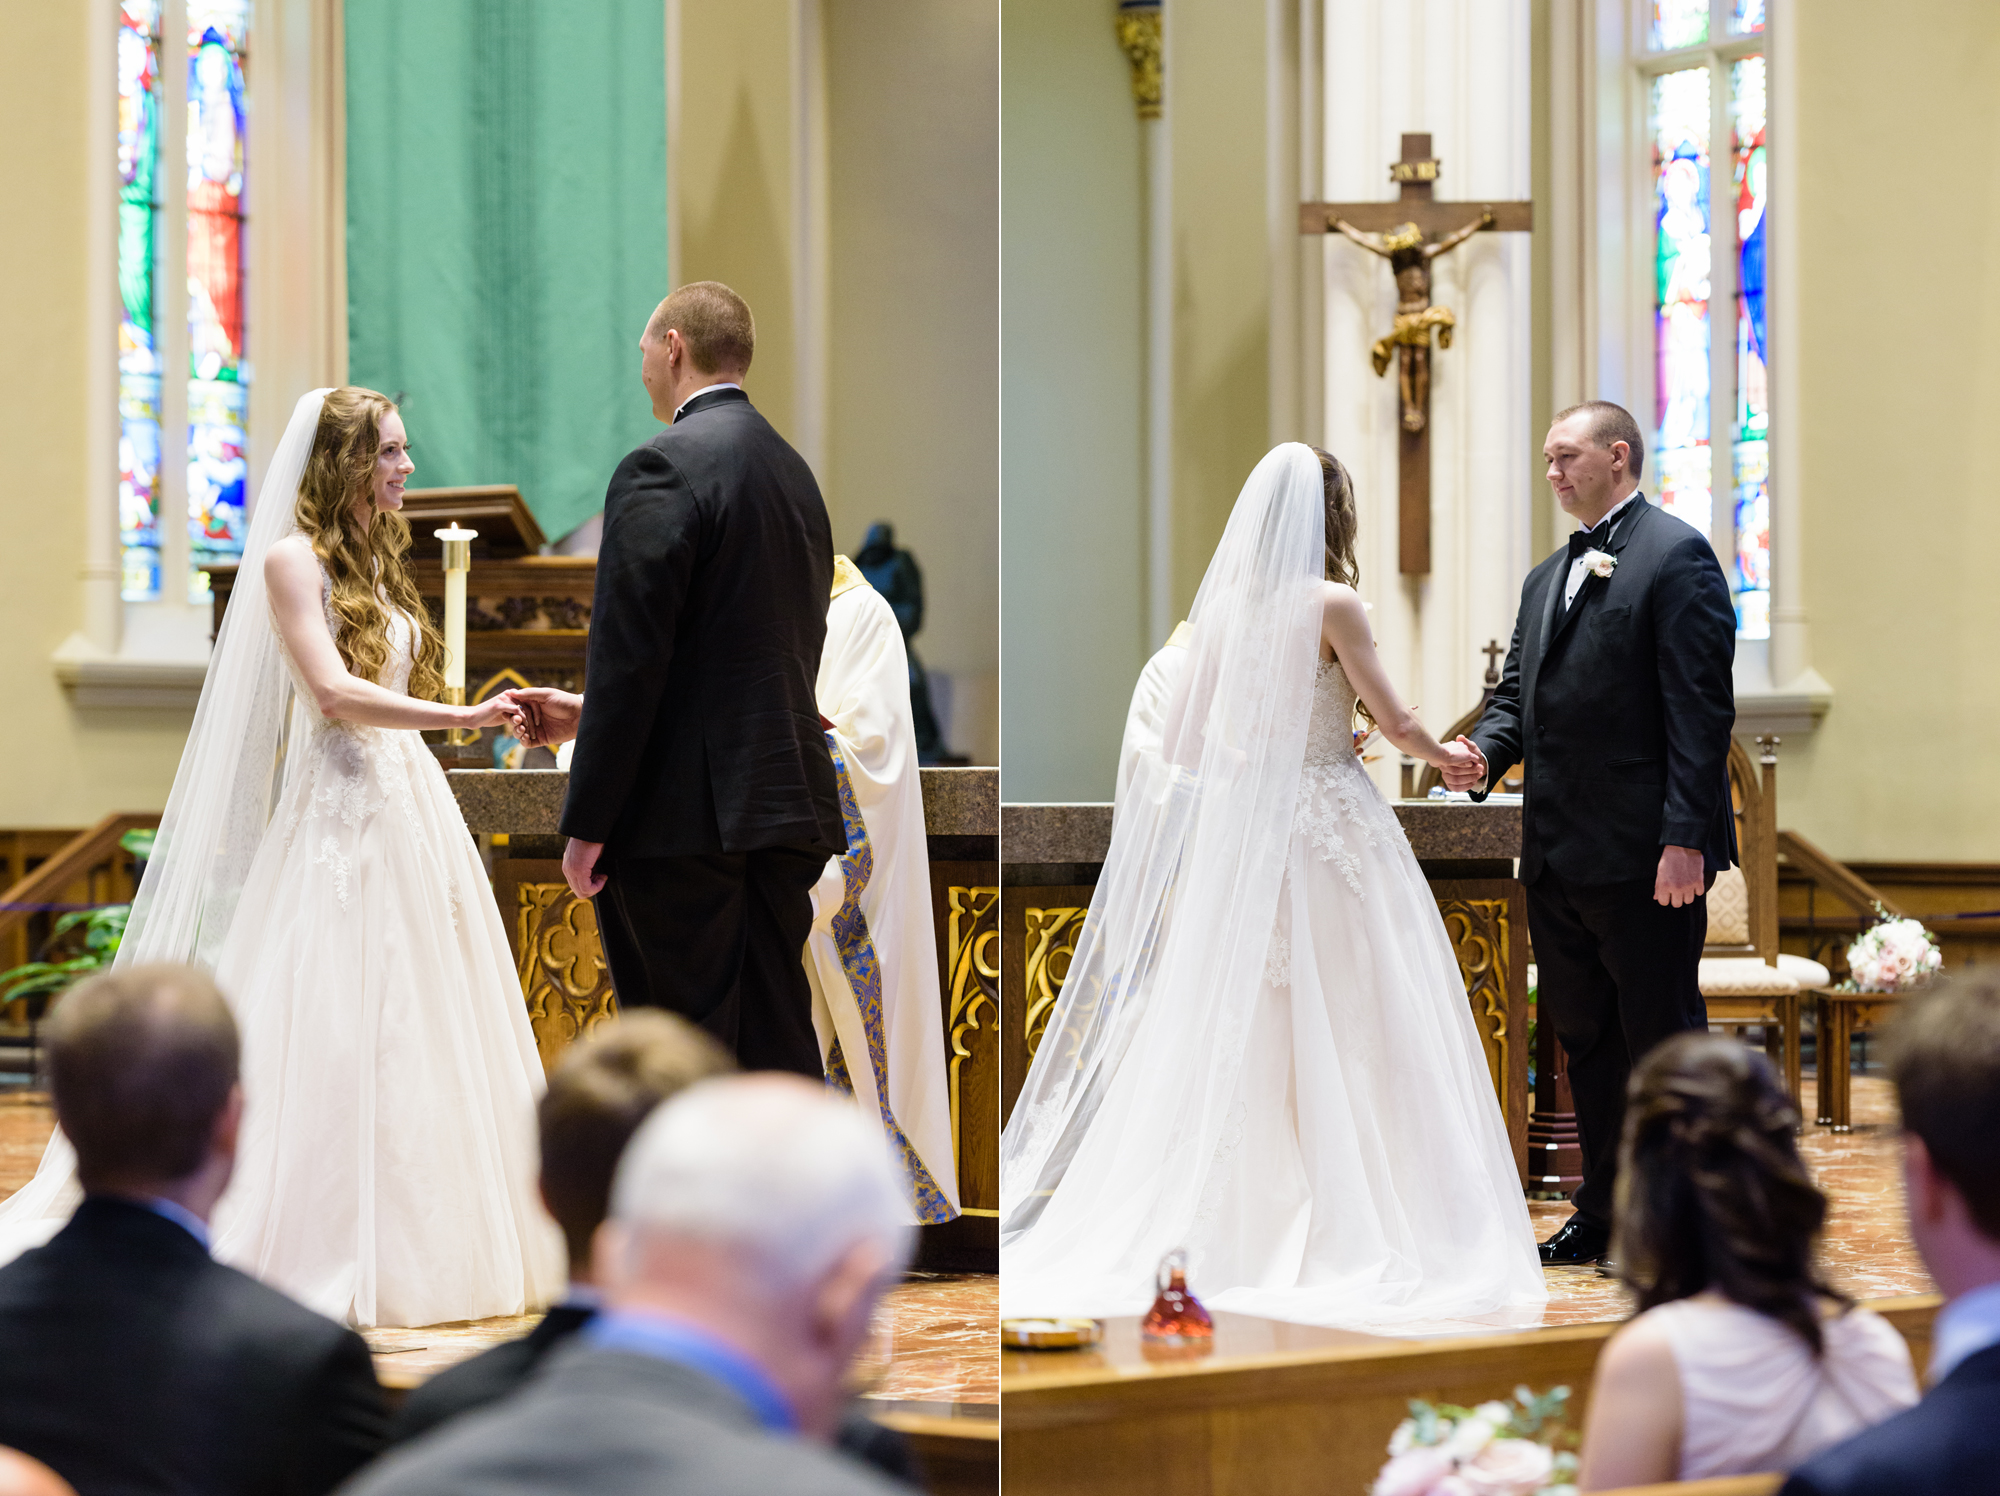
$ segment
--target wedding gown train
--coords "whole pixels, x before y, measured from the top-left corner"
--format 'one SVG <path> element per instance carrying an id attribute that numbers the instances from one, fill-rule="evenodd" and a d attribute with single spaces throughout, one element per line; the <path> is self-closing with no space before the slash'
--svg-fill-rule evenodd
<path id="1" fill-rule="evenodd" d="M 1379 1328 L 1542 1305 L 1547 1294 L 1515 1164 L 1463 984 L 1435 902 L 1391 807 L 1372 782 L 1351 744 L 1355 695 L 1339 663 L 1321 660 L 1314 678 L 1306 748 L 1276 910 L 1234 1074 L 1217 1081 L 1228 1107 L 1191 1210 L 1181 1208 L 1187 1178 L 1158 1164 L 1161 1140 L 1147 1137 L 1148 1095 L 1189 1063 L 1186 1035 L 1154 1009 L 1143 1014 L 1059 1182 L 1030 1226 L 1007 1237 L 1003 1252 L 1003 1313 L 1104 1315 L 1145 1311 L 1161 1253 L 1179 1245 L 1189 1250 L 1189 1284 L 1211 1307 L 1300 1322 Z M 1191 918 L 1181 907 L 1161 918 Z"/>

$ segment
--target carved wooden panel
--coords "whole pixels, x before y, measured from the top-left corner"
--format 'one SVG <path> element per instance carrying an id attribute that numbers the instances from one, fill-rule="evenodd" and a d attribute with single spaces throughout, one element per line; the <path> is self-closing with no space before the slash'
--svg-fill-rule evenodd
<path id="1" fill-rule="evenodd" d="M 502 859 L 494 864 L 495 893 L 506 920 L 530 1021 L 545 1070 L 551 1068 L 571 1043 L 616 1013 L 617 1006 L 602 948 L 594 907 L 588 901 L 578 900 L 560 876 L 560 863 L 552 860 Z"/>
<path id="2" fill-rule="evenodd" d="M 948 1089 L 961 1210 L 970 1216 L 998 1215 L 998 1114 L 1000 1098 L 1000 896 L 994 864 L 938 861 L 931 864 L 934 915 L 937 922 Z"/>
<path id="3" fill-rule="evenodd" d="M 1068 965 L 1094 890 L 1089 884 L 1004 888 L 1001 908 L 1003 989 L 1001 1024 L 1002 1089 L 1002 1120 L 1011 1113 L 1068 972 Z"/>
<path id="4" fill-rule="evenodd" d="M 1513 879 L 1434 880 L 1432 889 L 1461 973 L 1515 1158 L 1525 1180 L 1528 1113 L 1525 889 Z"/>

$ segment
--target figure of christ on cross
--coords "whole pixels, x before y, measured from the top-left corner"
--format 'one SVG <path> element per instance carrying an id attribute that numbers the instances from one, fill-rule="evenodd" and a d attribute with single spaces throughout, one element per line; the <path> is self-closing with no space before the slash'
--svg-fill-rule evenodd
<path id="1" fill-rule="evenodd" d="M 1431 306 L 1430 262 L 1496 222 L 1492 209 L 1484 209 L 1478 218 L 1437 241 L 1427 242 L 1421 229 L 1412 221 L 1384 234 L 1365 232 L 1340 217 L 1331 217 L 1331 227 L 1353 242 L 1390 260 L 1398 288 L 1398 305 L 1393 330 L 1374 344 L 1370 353 L 1377 376 L 1385 374 L 1393 349 L 1399 358 L 1399 382 L 1402 428 L 1413 433 L 1424 430 L 1428 417 L 1430 335 L 1435 327 L 1440 347 L 1449 349 L 1456 318 L 1449 308 Z"/>
<path id="2" fill-rule="evenodd" d="M 1402 135 L 1403 158 L 1390 165 L 1390 180 L 1399 186 L 1398 198 L 1384 202 L 1338 203 L 1308 202 L 1301 205 L 1300 228 L 1304 234 L 1337 233 L 1390 261 L 1399 293 L 1393 329 L 1371 347 L 1372 361 L 1378 377 L 1385 374 L 1393 350 L 1399 361 L 1399 564 L 1405 575 L 1424 575 L 1430 571 L 1430 500 L 1428 416 L 1430 338 L 1435 329 L 1441 347 L 1450 348 L 1457 319 L 1448 308 L 1432 306 L 1430 262 L 1481 231 L 1527 231 L 1532 225 L 1532 205 L 1526 202 L 1450 203 L 1433 197 L 1440 164 L 1430 153 L 1431 136 L 1415 133 Z"/>

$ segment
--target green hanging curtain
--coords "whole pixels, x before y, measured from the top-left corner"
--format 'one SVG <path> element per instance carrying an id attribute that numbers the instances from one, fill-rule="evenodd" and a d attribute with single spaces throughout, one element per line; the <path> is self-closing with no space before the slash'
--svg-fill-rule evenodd
<path id="1" fill-rule="evenodd" d="M 585 6 L 521 0 L 345 0 L 349 329 L 349 379 L 405 399 L 404 413 L 418 463 L 416 487 L 516 483 L 547 535 L 561 537 L 601 509 L 606 482 L 621 456 L 658 430 L 639 380 L 638 335 L 667 287 L 664 9 L 659 0 L 596 0 Z"/>

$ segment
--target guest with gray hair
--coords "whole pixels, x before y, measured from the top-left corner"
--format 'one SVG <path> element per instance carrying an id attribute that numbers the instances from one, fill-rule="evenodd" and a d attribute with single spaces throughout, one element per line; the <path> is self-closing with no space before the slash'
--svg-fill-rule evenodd
<path id="1" fill-rule="evenodd" d="M 487 1410 L 465 1416 L 381 1462 L 353 1488 L 354 1496 L 439 1496 L 455 1492 L 505 1496 L 574 1491 L 600 1496 L 659 1491 L 883 1493 L 903 1490 L 831 1448 L 847 1406 L 843 1381 L 882 1294 L 901 1275 L 914 1245 L 900 1182 L 880 1134 L 847 1101 L 797 1076 L 762 1074 L 704 1080 L 659 1107 L 632 1138 L 614 1180 L 610 1216 L 596 1238 L 593 1270 L 605 1307 L 520 1393 Z"/>

